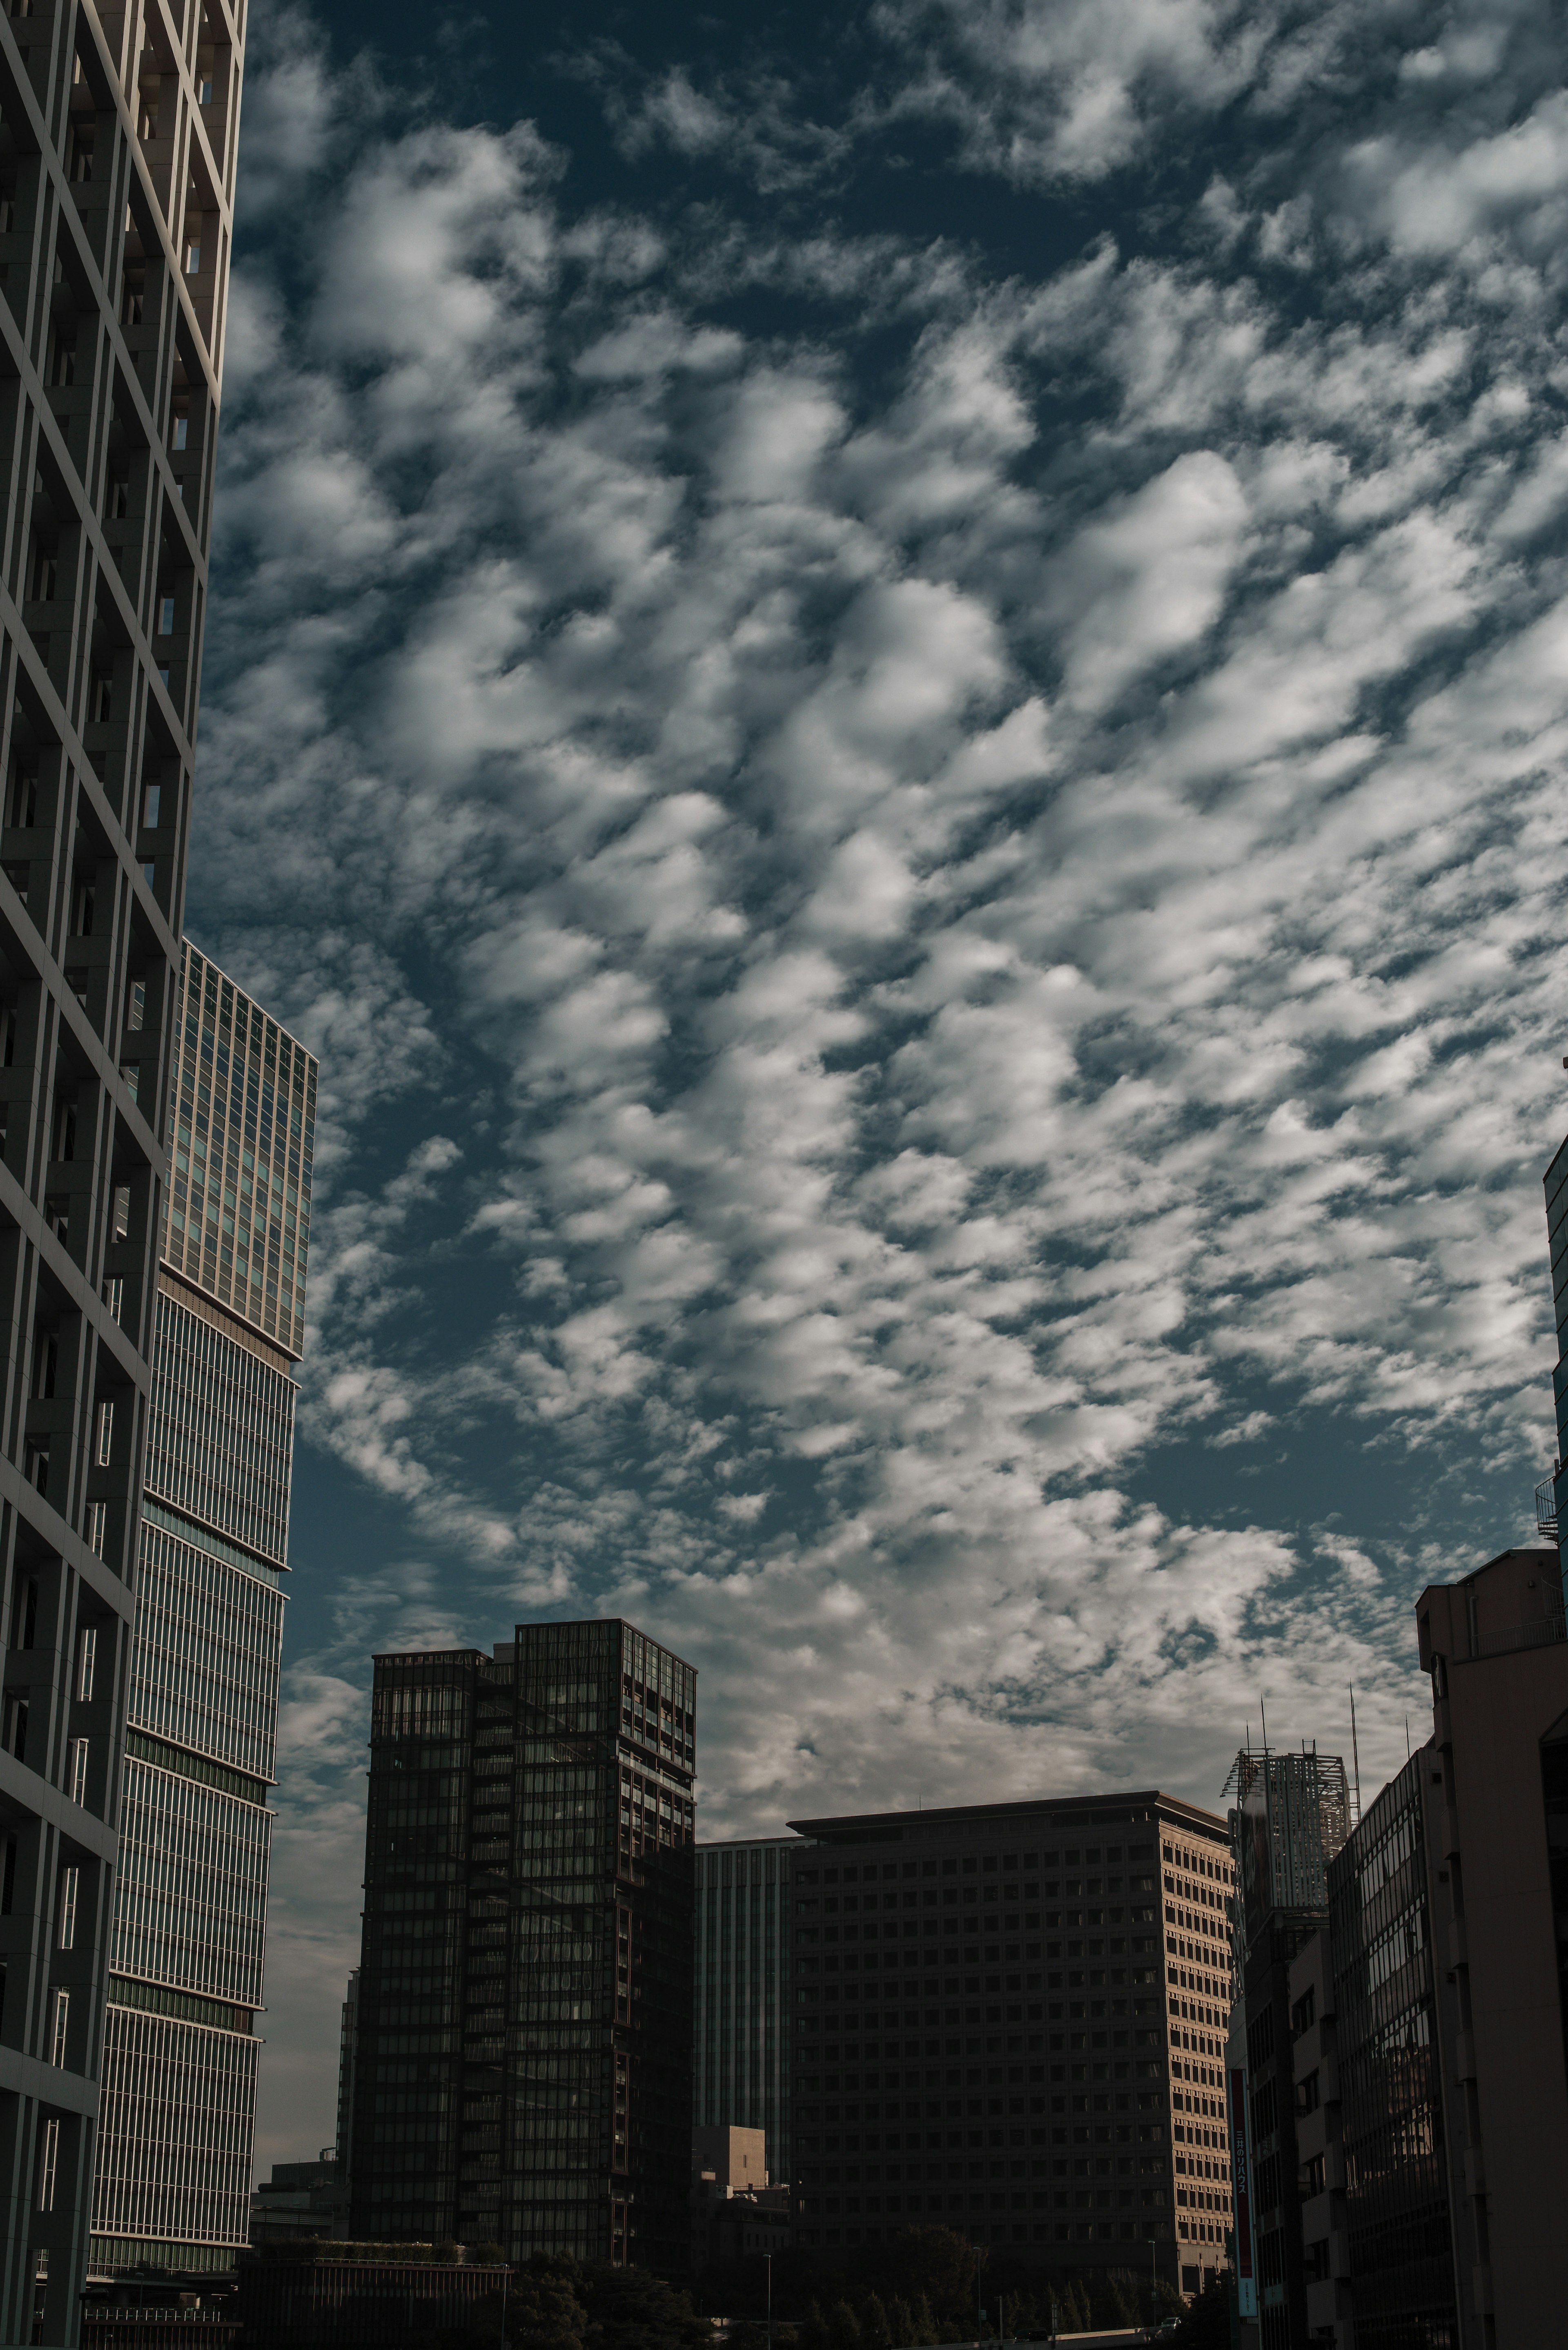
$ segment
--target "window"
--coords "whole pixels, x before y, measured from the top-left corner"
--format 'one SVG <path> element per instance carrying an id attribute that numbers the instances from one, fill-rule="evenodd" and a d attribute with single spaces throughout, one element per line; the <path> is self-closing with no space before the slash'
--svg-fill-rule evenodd
<path id="1" fill-rule="evenodd" d="M 89 1758 L 89 1741 L 84 1737 L 72 1741 L 70 1779 L 70 1794 L 72 1802 L 79 1805 L 86 1803 Z"/>
<path id="2" fill-rule="evenodd" d="M 177 409 L 173 414 L 171 421 L 171 446 L 174 452 L 183 452 L 188 444 L 189 421 L 188 413 Z"/>
<path id="3" fill-rule="evenodd" d="M 160 598 L 157 632 L 162 635 L 172 634 L 175 623 L 175 597 L 170 593 Z"/>
<path id="4" fill-rule="evenodd" d="M 129 1185 L 122 1184 L 114 1186 L 111 1202 L 110 1237 L 114 1242 L 122 1242 L 128 1238 L 130 1228 L 130 1191 Z"/>
<path id="5" fill-rule="evenodd" d="M 38 778 L 36 771 L 24 765 L 18 761 L 14 774 L 7 820 L 12 827 L 29 828 L 36 823 Z"/>
<path id="6" fill-rule="evenodd" d="M 104 1558 L 107 1534 L 107 1504 L 100 1501 L 89 1503 L 87 1506 L 84 1523 L 84 1534 L 89 1549 L 100 1559 Z"/>
<path id="7" fill-rule="evenodd" d="M 144 1027 L 146 1015 L 147 992 L 145 983 L 140 980 L 132 980 L 129 985 L 127 997 L 126 1027 L 128 1033 L 140 1033 Z M 156 806 L 157 787 L 152 787 L 150 795 Z M 156 813 L 147 821 L 156 823 Z"/>
<path id="8" fill-rule="evenodd" d="M 99 1403 L 95 1417 L 94 1457 L 97 1466 L 105 1467 L 109 1465 L 111 1454 L 114 1415 L 114 1406 L 112 1400 L 105 1399 Z"/>
<path id="9" fill-rule="evenodd" d="M 98 1632 L 96 1627 L 89 1627 L 82 1628 L 78 1638 L 77 1686 L 77 1697 L 79 1701 L 88 1702 L 92 1700 L 95 1681 Z"/>
<path id="10" fill-rule="evenodd" d="M 35 549 L 30 584 L 32 599 L 36 601 L 52 601 L 57 591 L 57 568 L 55 557 L 41 546 Z"/>
<path id="11" fill-rule="evenodd" d="M 74 1949 L 79 1888 L 80 1869 L 77 1865 L 70 1865 L 62 1869 L 59 1911 L 58 1948 L 63 1951 Z"/>
<path id="12" fill-rule="evenodd" d="M 202 247 L 200 242 L 192 240 L 186 244 L 184 265 L 186 274 L 195 275 L 200 273 L 202 263 Z"/>
<path id="13" fill-rule="evenodd" d="M 63 2068 L 66 2059 L 69 2007 L 69 1992 L 63 1989 L 57 1989 L 54 1994 L 50 2040 L 49 2062 L 55 2068 Z"/>
<path id="14" fill-rule="evenodd" d="M 119 1326 L 122 1319 L 124 1287 L 123 1276 L 111 1276 L 104 1282 L 102 1289 L 103 1302 L 114 1322 Z"/>
<path id="15" fill-rule="evenodd" d="M 44 2122 L 39 2174 L 37 2207 L 42 2212 L 54 2210 L 59 2145 L 60 2125 L 58 2119 L 50 2117 Z"/>
<path id="16" fill-rule="evenodd" d="M 112 676 L 101 672 L 93 677 L 89 705 L 92 723 L 104 723 L 109 722 L 112 714 L 113 684 Z"/>

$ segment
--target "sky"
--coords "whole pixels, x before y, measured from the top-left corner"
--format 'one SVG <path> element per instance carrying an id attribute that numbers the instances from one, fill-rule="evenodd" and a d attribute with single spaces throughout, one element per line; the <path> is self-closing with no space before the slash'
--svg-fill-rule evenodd
<path id="1" fill-rule="evenodd" d="M 377 1650 L 493 1644 L 519 1619 L 623 1613 L 698 1666 L 701 1835 L 771 1832 L 808 1813 L 1153 1784 L 1213 1805 L 1245 1736 L 1346 1751 L 1354 1682 L 1366 1798 L 1426 1731 L 1413 1598 L 1532 1532 L 1532 1485 L 1552 1466 L 1550 1303 L 1540 1175 L 1567 1125 L 1563 759 L 1568 736 L 1568 48 L 1560 11 L 1532 0 L 884 0 L 829 8 L 278 6 L 252 17 L 187 929 L 322 1057 L 308 1346 L 303 1366 L 258 2160 L 297 2158 L 333 2139 L 338 2001 L 358 1950 L 369 1660 Z"/>

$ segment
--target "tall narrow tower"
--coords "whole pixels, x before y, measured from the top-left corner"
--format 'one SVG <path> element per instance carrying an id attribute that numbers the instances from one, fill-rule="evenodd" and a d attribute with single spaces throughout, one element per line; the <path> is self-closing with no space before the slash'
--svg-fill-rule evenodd
<path id="1" fill-rule="evenodd" d="M 105 2043 L 90 2265 L 107 2276 L 148 2263 L 178 2271 L 227 2269 L 247 2240 L 257 2050 L 252 2018 L 260 2006 L 295 1397 L 291 1370 L 302 1342 L 317 1063 L 206 958 L 186 946 L 171 1055 L 171 1115 L 175 1149 L 160 1273 Z"/>
<path id="2" fill-rule="evenodd" d="M 167 1163 L 164 1058 L 178 966 L 239 106 L 242 21 L 227 0 L 10 0 L 0 20 L 0 1273 L 5 1427 L 0 1447 L 0 1592 L 5 1643 L 0 1820 L 0 2342 L 74 2342 L 86 2246 L 133 1599 L 132 1543 L 151 1396 L 156 1243 Z"/>

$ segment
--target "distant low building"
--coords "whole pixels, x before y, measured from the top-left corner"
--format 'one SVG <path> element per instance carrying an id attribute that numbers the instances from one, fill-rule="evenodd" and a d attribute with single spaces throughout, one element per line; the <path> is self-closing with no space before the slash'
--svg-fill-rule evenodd
<path id="1" fill-rule="evenodd" d="M 490 2323 L 497 2339 L 507 2272 L 504 2268 L 446 2256 L 457 2248 L 423 2244 L 300 2243 L 242 2256 L 236 2307 L 243 2325 L 243 2350 L 427 2350 L 427 2345 Z"/>
<path id="2" fill-rule="evenodd" d="M 793 2241 L 792 2193 L 787 2182 L 769 2183 L 763 2130 L 729 2126 L 700 2126 L 692 2131 L 692 2272 L 728 2260 L 783 2251 Z"/>
<path id="3" fill-rule="evenodd" d="M 253 2248 L 306 2239 L 346 2239 L 348 2233 L 348 2188 L 332 2148 L 323 2148 L 316 2161 L 275 2163 L 270 2180 L 257 2184 L 250 2204 L 250 2241 Z"/>

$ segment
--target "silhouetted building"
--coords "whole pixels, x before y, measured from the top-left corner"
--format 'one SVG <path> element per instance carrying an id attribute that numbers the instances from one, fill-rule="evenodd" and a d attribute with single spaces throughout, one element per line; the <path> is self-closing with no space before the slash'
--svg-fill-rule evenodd
<path id="1" fill-rule="evenodd" d="M 250 2199 L 250 2243 L 252 2248 L 315 2239 L 347 2239 L 348 2195 L 333 2148 L 325 2148 L 315 2161 L 274 2163 L 270 2180 L 258 2182 Z"/>
<path id="2" fill-rule="evenodd" d="M 626 1622 L 524 1625 L 497 1650 L 379 1657 L 375 1660 L 363 1936 L 355 2045 L 351 2210 L 357 2238 L 499 2242 L 514 2260 L 545 2250 L 680 2272 L 688 2266 L 696 1672 Z"/>
<path id="3" fill-rule="evenodd" d="M 340 2043 L 335 2157 L 340 2179 L 347 2189 L 352 2175 L 352 2137 L 358 2026 L 358 1970 L 355 1969 L 348 1975 L 340 2018 Z"/>
<path id="4" fill-rule="evenodd" d="M 1134 2267 L 1147 2273 L 1152 2254 L 1168 2281 L 1190 2292 L 1223 2262 L 1231 2199 L 1223 2040 L 1231 2003 L 1232 1864 L 1226 1825 L 1214 1814 L 1156 1792 L 792 1822 L 817 1847 L 796 1859 L 794 2124 L 799 2235 L 806 2246 L 838 2251 L 935 2220 L 1050 2265 Z"/>
<path id="5" fill-rule="evenodd" d="M 790 2055 L 793 2013 L 792 1947 L 792 1873 L 804 1849 L 798 1838 L 701 1845 L 696 1856 L 693 2090 L 693 2122 L 699 2128 L 734 2126 L 764 2132 L 769 2171 L 775 2183 L 792 2178 Z"/>
<path id="6" fill-rule="evenodd" d="M 306 2246 L 302 2243 L 241 2256 L 237 2299 L 244 2350 L 429 2350 L 431 2344 L 499 2340 L 506 2274 L 500 2266 L 445 2258 L 442 2247 L 421 2244 Z"/>

